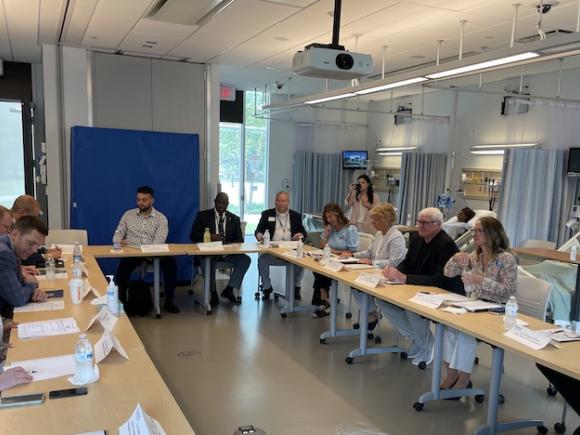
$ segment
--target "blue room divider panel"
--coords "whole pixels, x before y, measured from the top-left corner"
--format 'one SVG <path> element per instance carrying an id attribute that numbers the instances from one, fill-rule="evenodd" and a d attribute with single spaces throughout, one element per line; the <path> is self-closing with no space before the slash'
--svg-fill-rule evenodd
<path id="1" fill-rule="evenodd" d="M 88 230 L 89 244 L 111 244 L 114 231 L 123 213 L 130 208 L 135 208 L 136 189 L 142 185 L 150 185 L 155 191 L 155 207 L 165 215 L 169 222 L 168 243 L 188 243 L 191 226 L 199 207 L 199 135 L 74 126 L 71 132 L 71 228 L 82 228 Z M 191 272 L 191 263 L 184 257 L 178 259 L 179 280 L 188 280 Z M 106 273 L 114 273 L 118 261 L 99 261 Z"/>

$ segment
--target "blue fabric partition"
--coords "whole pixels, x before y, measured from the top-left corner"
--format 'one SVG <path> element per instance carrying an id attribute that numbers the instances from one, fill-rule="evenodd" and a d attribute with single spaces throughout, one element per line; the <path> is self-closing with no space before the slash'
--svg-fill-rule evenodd
<path id="1" fill-rule="evenodd" d="M 126 210 L 136 207 L 136 188 L 142 185 L 150 185 L 155 191 L 155 207 L 165 215 L 169 222 L 168 243 L 189 243 L 189 234 L 193 220 L 199 208 L 200 177 L 199 162 L 199 136 L 195 134 L 186 134 L 84 127 L 74 126 L 71 132 L 71 228 L 87 229 L 90 244 L 111 244 L 114 231 L 122 215 Z M 189 280 L 192 262 L 185 257 L 178 257 L 179 280 Z M 114 273 L 118 260 L 99 260 L 100 265 L 106 273 Z"/>

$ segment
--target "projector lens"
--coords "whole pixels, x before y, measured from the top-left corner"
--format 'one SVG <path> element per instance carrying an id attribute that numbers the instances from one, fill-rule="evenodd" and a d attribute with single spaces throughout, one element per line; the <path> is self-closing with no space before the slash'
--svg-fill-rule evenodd
<path id="1" fill-rule="evenodd" d="M 348 70 L 352 68 L 354 64 L 354 60 L 352 56 L 348 54 L 344 53 L 342 53 L 336 56 L 336 66 L 340 69 L 344 70 Z"/>

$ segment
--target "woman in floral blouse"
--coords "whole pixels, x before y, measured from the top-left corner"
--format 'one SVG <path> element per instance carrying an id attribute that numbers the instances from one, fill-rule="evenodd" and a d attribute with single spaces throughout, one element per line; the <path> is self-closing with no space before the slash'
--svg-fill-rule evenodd
<path id="1" fill-rule="evenodd" d="M 449 277 L 461 275 L 467 293 L 470 286 L 473 291 L 472 296 L 498 303 L 506 303 L 511 295 L 515 295 L 517 280 L 517 262 L 515 258 L 509 251 L 509 242 L 502 225 L 498 220 L 492 217 L 482 217 L 474 224 L 474 242 L 477 247 L 476 253 L 468 254 L 459 252 L 452 257 L 445 266 L 444 274 Z M 471 388 L 470 374 L 472 370 L 476 352 L 476 340 L 472 337 L 450 328 L 446 328 L 443 352 L 443 358 L 447 371 L 447 376 L 441 385 L 441 389 L 456 389 Z"/>

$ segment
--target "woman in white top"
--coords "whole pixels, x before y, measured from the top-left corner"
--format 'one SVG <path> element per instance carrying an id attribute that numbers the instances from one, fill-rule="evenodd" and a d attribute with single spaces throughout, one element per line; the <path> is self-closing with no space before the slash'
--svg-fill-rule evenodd
<path id="1" fill-rule="evenodd" d="M 374 192 L 371 180 L 367 175 L 363 174 L 357 178 L 357 184 L 351 184 L 349 192 L 345 200 L 345 204 L 350 207 L 349 216 L 350 223 L 355 225 L 359 231 L 371 234 L 375 232 L 375 228 L 371 225 L 370 212 L 374 205 L 378 204 L 380 200 L 378 194 Z"/>
<path id="2" fill-rule="evenodd" d="M 381 269 L 387 266 L 391 266 L 396 267 L 405 257 L 407 251 L 405 239 L 400 231 L 393 226 L 396 220 L 396 213 L 392 205 L 388 203 L 382 203 L 374 206 L 369 213 L 372 225 L 378 230 L 373 241 L 367 249 L 353 253 L 343 253 L 340 257 L 347 258 L 351 256 L 360 260 L 359 263 L 372 265 Z M 374 304 L 369 304 L 369 320 L 368 329 L 372 331 L 376 327 L 379 317 Z M 362 304 L 362 294 L 360 291 L 353 289 L 353 296 L 361 306 Z"/>

